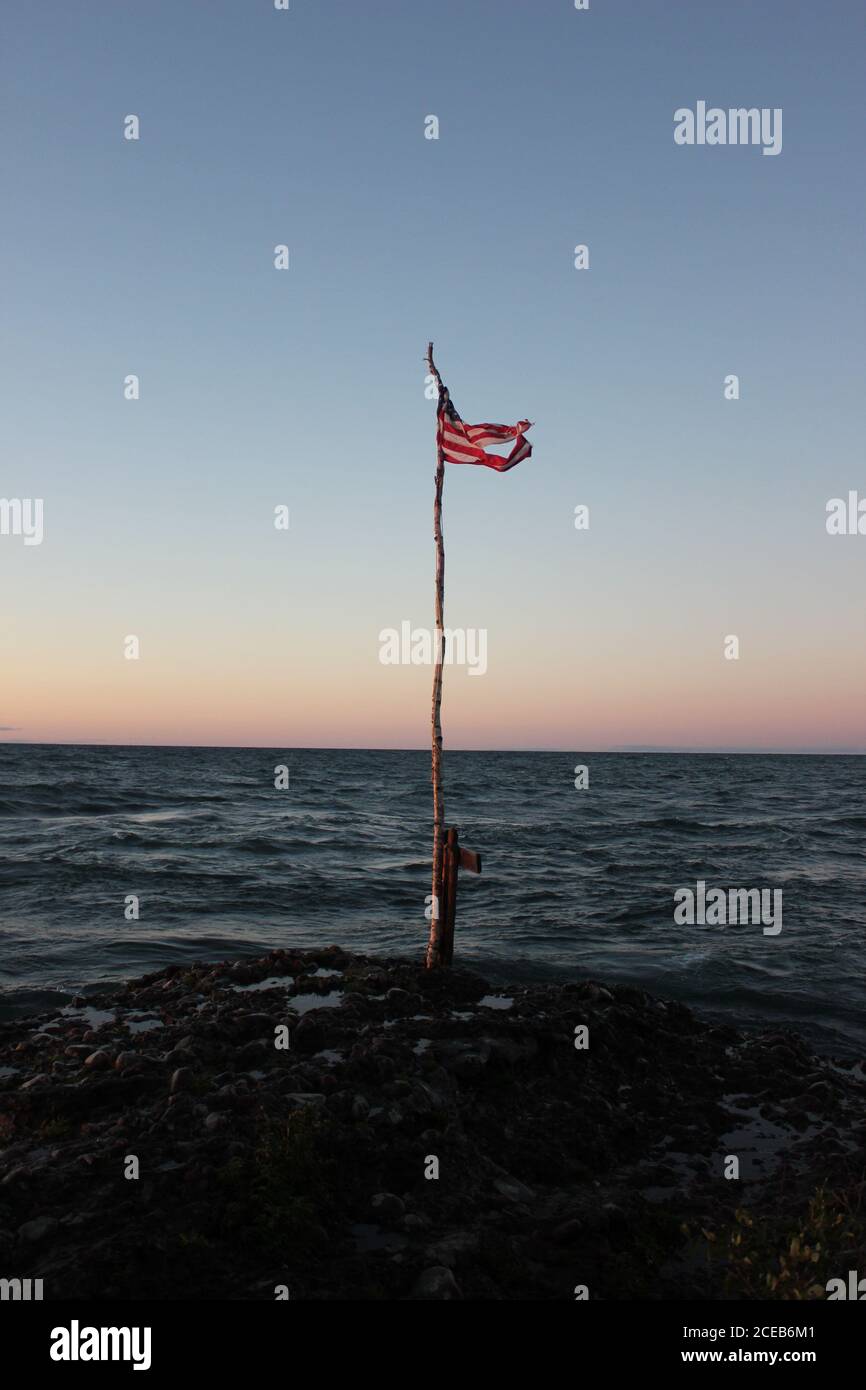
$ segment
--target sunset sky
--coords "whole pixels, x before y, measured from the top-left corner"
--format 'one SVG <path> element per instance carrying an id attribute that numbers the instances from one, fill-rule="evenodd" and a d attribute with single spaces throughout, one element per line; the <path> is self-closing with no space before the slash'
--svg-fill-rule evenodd
<path id="1" fill-rule="evenodd" d="M 446 624 L 487 630 L 488 672 L 445 669 L 444 732 L 449 747 L 611 749 L 625 746 L 866 751 L 866 536 L 828 536 L 826 502 L 866 486 L 863 419 L 864 323 L 862 65 L 866 12 L 845 0 L 738 0 L 712 7 L 685 0 L 596 0 L 582 13 L 568 0 L 441 0 L 435 9 L 401 0 L 293 0 L 287 13 L 262 0 L 153 0 L 146 5 L 67 5 L 9 5 L 1 25 L 4 337 L 1 497 L 45 499 L 43 544 L 0 534 L 0 740 L 46 742 L 421 747 L 429 740 L 430 668 L 381 664 L 380 630 L 432 625 L 434 405 L 424 394 L 426 340 L 466 421 L 533 419 L 534 456 L 507 474 L 449 465 L 445 478 Z M 708 105 L 783 108 L 783 152 L 674 145 L 674 110 Z M 290 246 L 290 270 L 274 270 L 274 245 Z M 589 245 L 590 270 L 573 269 L 575 244 Z M 124 377 L 140 376 L 141 400 L 124 400 Z M 140 116 L 140 140 L 122 138 L 127 114 Z M 723 399 L 727 374 L 739 375 L 741 399 Z M 123 659 L 127 634 L 140 638 L 140 661 Z M 574 530 L 576 505 L 590 507 L 590 530 Z M 740 660 L 724 660 L 726 635 L 739 636 Z M 278 504 L 291 508 L 287 533 L 272 525 Z M 439 140 L 423 138 L 429 114 L 440 120 Z"/>

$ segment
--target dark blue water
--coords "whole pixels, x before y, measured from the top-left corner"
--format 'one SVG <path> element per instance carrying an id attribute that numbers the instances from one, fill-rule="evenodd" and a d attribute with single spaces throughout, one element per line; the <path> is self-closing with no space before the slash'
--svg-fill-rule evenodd
<path id="1" fill-rule="evenodd" d="M 866 1051 L 863 984 L 866 955 L 866 810 L 863 796 L 866 761 L 859 757 L 446 752 L 446 820 L 459 825 L 464 844 L 483 853 L 483 875 L 461 874 L 457 959 L 504 977 L 593 976 L 634 983 L 740 1023 L 790 1022 L 833 1051 Z M 133 748 L 3 745 L 0 753 L 0 1011 L 167 964 L 286 946 L 336 942 L 350 948 L 419 954 L 426 936 L 430 827 L 429 755 L 424 752 Z M 766 937 L 758 924 L 722 927 L 678 926 L 673 923 L 673 892 L 702 878 L 713 887 L 774 887 L 783 889 L 783 932 Z M 580 761 L 590 766 L 590 790 L 575 790 L 573 767 Z M 134 893 L 141 899 L 140 921 L 124 920 L 124 899 Z M 274 767 L 290 767 L 290 789 L 274 790 Z"/>

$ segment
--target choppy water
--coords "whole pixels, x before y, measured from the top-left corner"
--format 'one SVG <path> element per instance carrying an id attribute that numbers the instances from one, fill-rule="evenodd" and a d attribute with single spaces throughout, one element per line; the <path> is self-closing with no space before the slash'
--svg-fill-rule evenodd
<path id="1" fill-rule="evenodd" d="M 866 956 L 865 760 L 859 757 L 513 753 L 445 753 L 446 820 L 460 826 L 462 843 L 483 853 L 483 876 L 461 875 L 457 958 L 501 977 L 599 977 L 631 982 L 741 1023 L 791 1022 L 824 1046 L 855 1053 L 866 1050 L 863 985 Z M 424 899 L 429 890 L 430 757 L 425 752 L 32 746 L 0 745 L 0 1013 L 45 1001 L 46 995 L 197 958 L 220 957 L 282 945 L 337 942 L 349 948 L 419 953 L 425 940 Z M 712 887 L 775 887 L 783 890 L 783 930 L 765 937 L 759 925 L 677 927 L 673 921 L 673 892 L 702 878 Z M 578 761 L 590 766 L 590 790 L 575 790 L 573 767 Z M 274 789 L 274 767 L 284 762 L 291 769 L 289 790 Z M 124 901 L 132 893 L 141 899 L 140 921 L 125 921 Z"/>

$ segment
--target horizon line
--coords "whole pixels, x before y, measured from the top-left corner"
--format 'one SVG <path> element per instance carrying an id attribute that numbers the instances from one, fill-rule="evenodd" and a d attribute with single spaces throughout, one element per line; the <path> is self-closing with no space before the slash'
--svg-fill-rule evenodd
<path id="1" fill-rule="evenodd" d="M 822 748 L 758 748 L 735 746 L 620 745 L 609 748 L 580 749 L 578 744 L 571 748 L 533 746 L 529 747 L 479 748 L 446 745 L 443 751 L 481 753 L 544 753 L 574 756 L 579 752 L 607 755 L 795 756 L 866 756 L 866 749 L 838 747 Z M 118 743 L 93 740 L 82 742 L 55 740 L 24 740 L 0 739 L 0 746 L 79 748 L 130 748 L 177 749 L 273 750 L 281 748 L 305 751 L 345 752 L 352 751 L 392 753 L 429 752 L 428 745 L 405 747 L 358 745 L 276 744 L 148 743 Z"/>

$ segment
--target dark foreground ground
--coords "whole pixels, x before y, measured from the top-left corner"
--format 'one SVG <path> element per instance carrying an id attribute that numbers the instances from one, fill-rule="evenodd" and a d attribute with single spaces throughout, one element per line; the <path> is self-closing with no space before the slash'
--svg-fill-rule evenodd
<path id="1" fill-rule="evenodd" d="M 574 1299 L 577 1285 L 592 1299 L 825 1298 L 826 1281 L 866 1267 L 866 1105 L 864 1067 L 817 1057 L 791 1033 L 746 1034 L 701 1022 L 683 1006 L 659 1001 L 636 989 L 583 983 L 513 987 L 503 999 L 475 974 L 427 971 L 404 960 L 373 959 L 332 949 L 272 953 L 261 960 L 167 969 L 48 1016 L 0 1024 L 0 1278 L 42 1277 L 45 1298 L 273 1299 L 282 1285 L 293 1299 Z M 739 1158 L 739 1179 L 724 1177 L 730 1155 Z M 279 1026 L 288 1025 L 289 1048 L 275 1047 Z M 579 1027 L 588 1027 L 588 1048 L 574 1047 Z"/>

